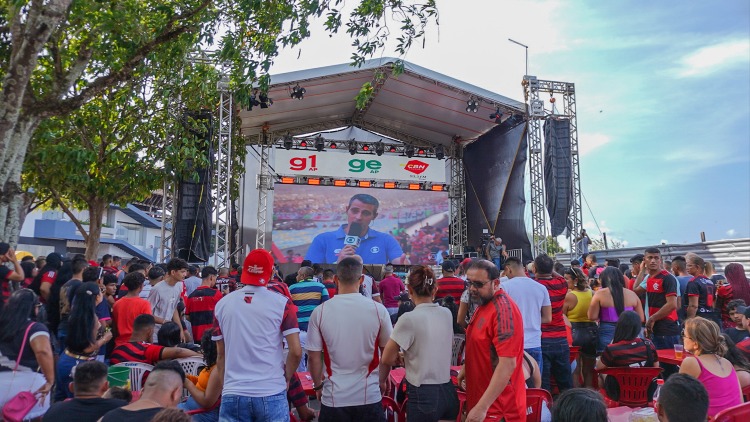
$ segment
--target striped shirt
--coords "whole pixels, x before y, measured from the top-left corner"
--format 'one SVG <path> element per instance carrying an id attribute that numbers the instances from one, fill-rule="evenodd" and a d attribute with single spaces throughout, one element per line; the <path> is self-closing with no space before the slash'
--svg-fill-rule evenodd
<path id="1" fill-rule="evenodd" d="M 289 287 L 290 294 L 291 294 L 293 303 L 297 306 L 297 317 L 299 325 L 299 329 L 303 331 L 307 331 L 309 320 L 313 310 L 319 305 L 329 299 L 328 291 L 322 283 L 309 279 L 297 283 Z"/>
<path id="2" fill-rule="evenodd" d="M 152 365 L 160 361 L 164 347 L 144 342 L 128 342 L 115 347 L 110 357 L 110 364 L 116 364 L 126 362 L 140 362 L 150 364 Z"/>
<path id="3" fill-rule="evenodd" d="M 562 338 L 566 338 L 566 328 L 562 312 L 564 301 L 568 291 L 567 281 L 562 276 L 544 275 L 537 275 L 536 281 L 546 287 L 549 293 L 550 300 L 552 311 L 552 322 L 541 324 L 542 330 L 542 339 Z"/>
<path id="4" fill-rule="evenodd" d="M 650 341 L 646 342 L 638 337 L 633 340 L 627 340 L 621 341 L 607 345 L 601 357 L 601 362 L 608 367 L 645 366 L 652 366 L 657 359 L 655 346 Z"/>
<path id="5" fill-rule="evenodd" d="M 455 303 L 459 303 L 463 293 L 466 288 L 464 280 L 456 277 L 444 277 L 437 280 L 438 289 L 435 295 L 435 299 L 441 299 L 447 296 L 451 296 L 455 299 Z"/>
<path id="6" fill-rule="evenodd" d="M 206 286 L 198 286 L 188 297 L 185 310 L 185 314 L 190 316 L 193 339 L 195 343 L 200 343 L 204 332 L 213 326 L 214 320 L 214 311 L 217 303 L 223 296 L 221 292 L 213 288 Z"/>

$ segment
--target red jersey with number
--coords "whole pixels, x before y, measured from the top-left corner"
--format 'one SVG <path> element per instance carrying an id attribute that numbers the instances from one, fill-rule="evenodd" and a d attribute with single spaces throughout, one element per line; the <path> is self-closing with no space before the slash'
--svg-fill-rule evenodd
<path id="1" fill-rule="evenodd" d="M 507 422 L 526 421 L 526 388 L 523 372 L 523 348 L 524 340 L 522 316 L 517 306 L 504 291 L 498 290 L 490 302 L 477 308 L 467 328 L 466 337 L 466 345 L 465 372 L 467 388 L 467 405 L 469 410 L 476 405 L 488 387 L 500 356 L 516 359 L 516 366 L 507 384 L 487 412 L 486 420 L 500 420 L 504 418 Z"/>

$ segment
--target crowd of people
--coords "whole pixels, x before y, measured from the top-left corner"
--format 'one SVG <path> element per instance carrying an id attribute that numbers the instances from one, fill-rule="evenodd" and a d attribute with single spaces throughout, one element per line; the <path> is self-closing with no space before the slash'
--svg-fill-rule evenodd
<path id="1" fill-rule="evenodd" d="M 0 407 L 14 401 L 19 393 L 31 391 L 37 401 L 25 417 L 45 420 L 116 421 L 137 419 L 144 421 L 289 421 L 291 407 L 301 420 L 338 421 L 384 421 L 383 396 L 403 401 L 409 421 L 456 420 L 462 410 L 466 421 L 502 420 L 525 421 L 527 416 L 526 389 L 540 387 L 555 394 L 553 409 L 542 408 L 541 421 L 607 421 L 606 402 L 595 386 L 601 387 L 609 400 L 618 400 L 619 386 L 614 378 L 597 375 L 601 369 L 616 367 L 664 367 L 655 410 L 661 421 L 698 421 L 743 402 L 742 389 L 750 385 L 750 286 L 740 263 L 726 265 L 723 276 L 716 276 L 710 264 L 694 253 L 665 263 L 658 248 L 650 248 L 632 258 L 629 266 L 612 259 L 600 264 L 592 253 L 566 267 L 544 254 L 527 263 L 496 250 L 499 259 L 445 259 L 441 265 L 412 265 L 404 280 L 387 264 L 380 282 L 367 273 L 359 255 L 344 258 L 331 268 L 303 261 L 295 274 L 282 275 L 268 251 L 253 249 L 236 268 L 195 267 L 176 257 L 161 265 L 133 258 L 123 265 L 119 258 L 106 255 L 98 262 L 53 253 L 42 259 L 19 262 L 9 244 L 0 242 L 2 293 L 0 304 L 0 386 Z M 109 368 L 128 361 L 154 365 L 137 394 L 110 384 Z M 656 351 L 682 345 L 687 355 L 679 367 L 660 363 Z M 176 359 L 200 358 L 204 364 L 198 375 L 187 374 Z M 456 337 L 464 341 L 461 369 L 454 373 Z M 401 366 L 405 372 L 403 385 L 392 386 L 390 372 Z M 315 397 L 306 395 L 302 379 L 309 376 Z M 571 346 L 579 349 L 578 359 L 571 360 Z M 310 399 L 318 400 L 319 413 L 310 406 Z"/>

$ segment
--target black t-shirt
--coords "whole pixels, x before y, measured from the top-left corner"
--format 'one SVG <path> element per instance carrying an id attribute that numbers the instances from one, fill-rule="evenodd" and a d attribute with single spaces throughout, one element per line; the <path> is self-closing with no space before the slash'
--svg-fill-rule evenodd
<path id="1" fill-rule="evenodd" d="M 31 322 L 32 326 L 29 331 L 28 335 L 21 359 L 20 364 L 34 371 L 39 371 L 39 365 L 31 346 L 31 340 L 40 335 L 45 335 L 49 339 L 49 331 L 45 325 L 37 322 Z M 19 353 L 26 329 L 29 325 L 26 324 L 18 330 L 16 335 L 11 342 L 0 342 L 0 353 L 12 361 L 14 366 Z M 0 370 L 13 370 L 13 367 L 7 368 L 2 367 Z"/>
<path id="2" fill-rule="evenodd" d="M 713 282 L 704 276 L 693 277 L 687 284 L 686 293 L 688 297 L 698 296 L 698 311 L 711 311 L 713 308 L 715 286 Z"/>
<path id="3" fill-rule="evenodd" d="M 152 408 L 132 411 L 119 408 L 110 411 L 102 417 L 102 422 L 130 422 L 134 421 L 143 422 L 150 422 L 155 415 L 165 408 L 158 407 L 156 408 Z"/>
<path id="4" fill-rule="evenodd" d="M 745 339 L 750 337 L 750 331 L 746 330 L 742 330 L 735 328 L 728 328 L 725 332 L 734 342 L 735 344 Z"/>
<path id="5" fill-rule="evenodd" d="M 127 405 L 126 401 L 118 399 L 90 398 L 85 399 L 75 398 L 70 400 L 53 404 L 44 416 L 42 422 L 74 421 L 79 422 L 95 422 L 111 410 Z"/>

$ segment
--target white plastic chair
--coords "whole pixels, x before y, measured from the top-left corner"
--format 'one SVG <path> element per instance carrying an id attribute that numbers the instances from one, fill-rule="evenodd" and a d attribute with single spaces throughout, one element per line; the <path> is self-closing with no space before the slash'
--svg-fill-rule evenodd
<path id="1" fill-rule="evenodd" d="M 463 357 L 465 342 L 465 335 L 457 334 L 453 336 L 452 351 L 451 366 L 460 366 L 463 362 Z"/>
<path id="2" fill-rule="evenodd" d="M 198 375 L 201 368 L 206 366 L 206 365 L 203 359 L 199 357 L 189 357 L 187 358 L 183 358 L 175 359 L 175 361 L 179 363 L 185 373 L 196 376 Z"/>
<path id="3" fill-rule="evenodd" d="M 111 365 L 117 367 L 124 367 L 130 370 L 129 376 L 130 382 L 130 391 L 140 391 L 143 387 L 143 383 L 145 376 L 153 370 L 154 366 L 145 363 L 137 362 L 124 362 L 119 364 Z"/>

